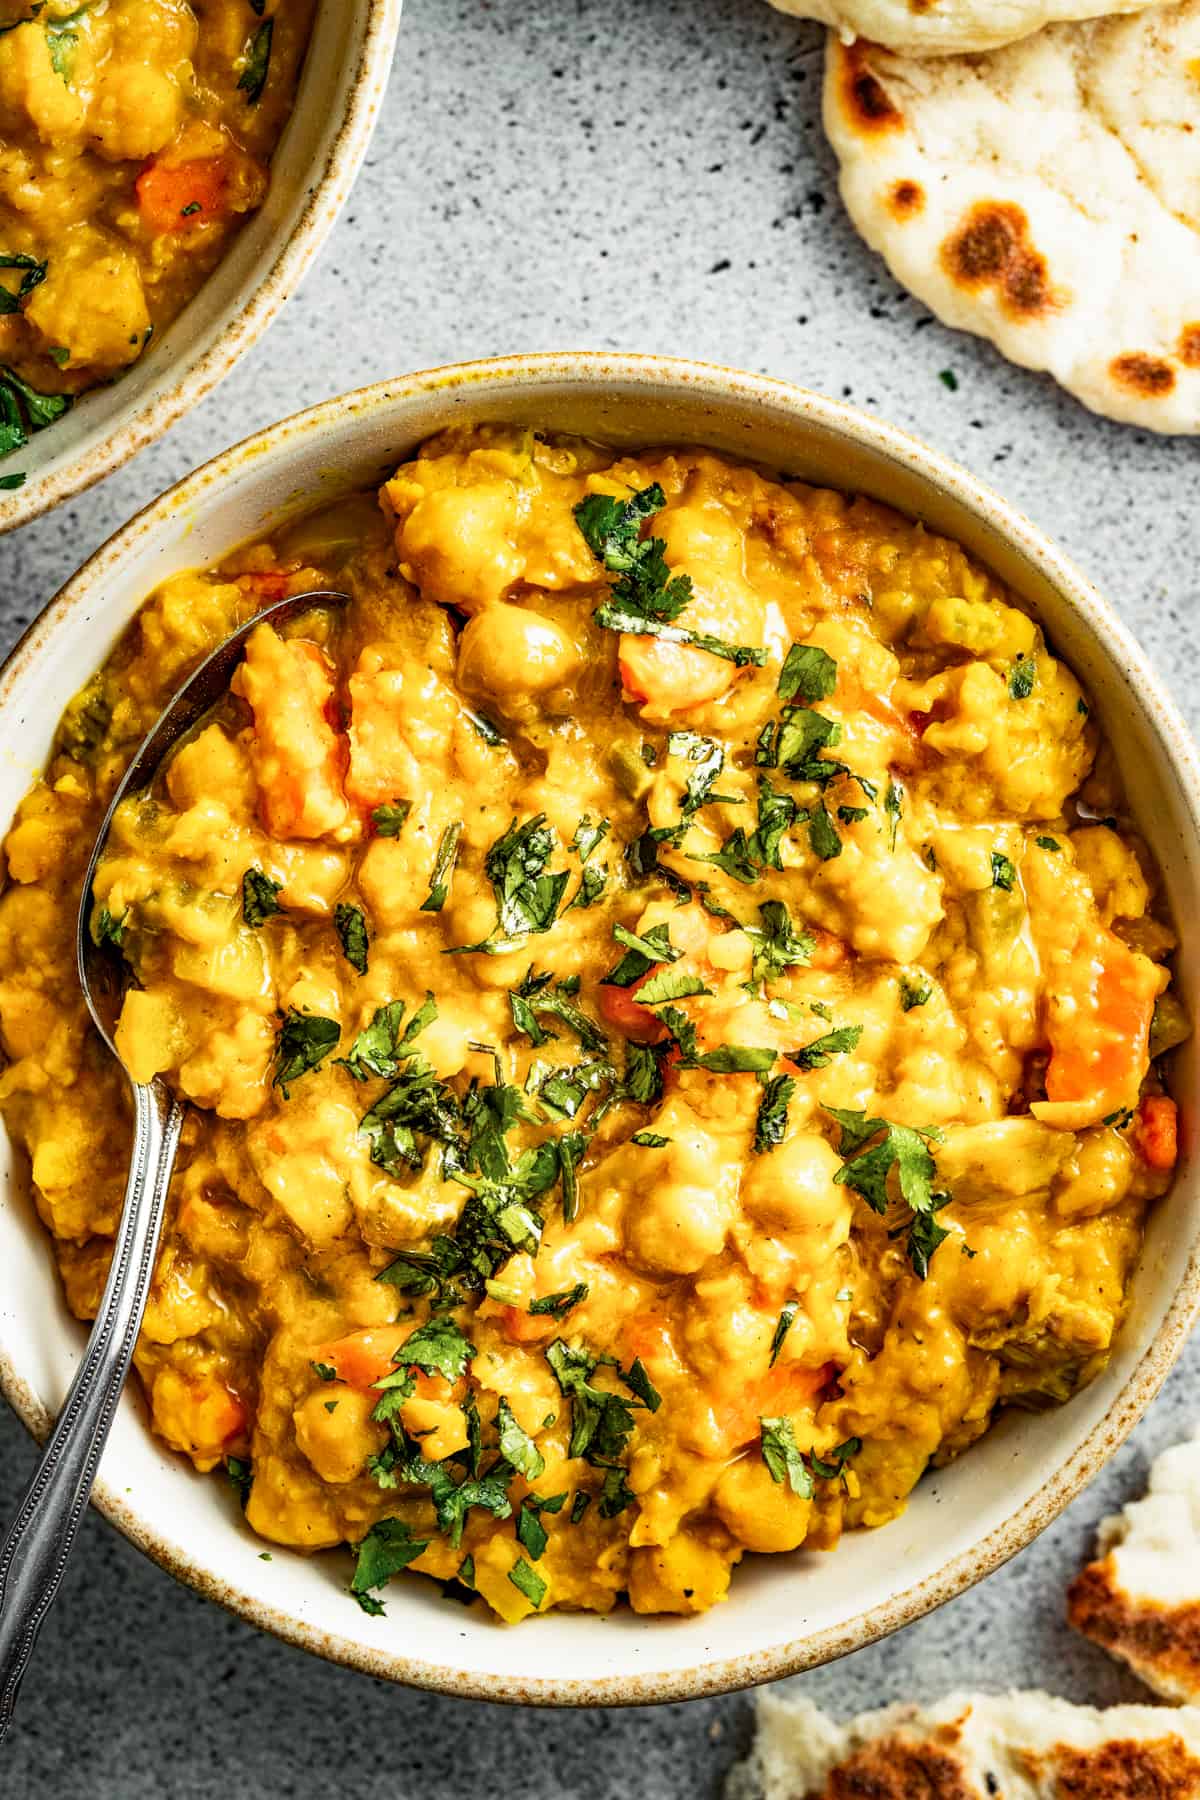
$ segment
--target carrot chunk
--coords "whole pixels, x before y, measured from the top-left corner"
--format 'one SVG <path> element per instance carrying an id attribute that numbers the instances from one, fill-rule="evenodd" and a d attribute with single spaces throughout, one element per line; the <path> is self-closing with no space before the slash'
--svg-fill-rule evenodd
<path id="1" fill-rule="evenodd" d="M 1110 932 L 1103 932 L 1090 951 L 1084 950 L 1075 958 L 1054 997 L 1047 1025 L 1051 1054 L 1046 1073 L 1046 1093 L 1050 1102 L 1088 1103 L 1098 1120 L 1133 1104 L 1149 1065 L 1148 1039 L 1157 985 L 1156 969 Z"/>
<path id="2" fill-rule="evenodd" d="M 137 179 L 135 190 L 143 225 L 155 235 L 187 231 L 203 221 L 221 216 L 226 209 L 229 173 L 226 161 L 218 156 L 175 163 L 152 160 Z"/>
<path id="3" fill-rule="evenodd" d="M 1147 1095 L 1142 1099 L 1137 1112 L 1133 1133 L 1134 1143 L 1140 1155 L 1150 1168 L 1165 1171 L 1174 1168 L 1178 1153 L 1178 1109 L 1174 1100 L 1164 1095 Z"/>
<path id="4" fill-rule="evenodd" d="M 342 788 L 344 744 L 330 722 L 334 691 L 334 674 L 319 647 L 302 639 L 282 640 L 268 624 L 258 626 L 247 642 L 245 659 L 233 678 L 232 689 L 249 703 L 254 713 L 253 765 L 259 790 L 259 809 L 265 829 L 275 838 L 313 839 L 338 832 L 348 822 L 349 810 Z"/>

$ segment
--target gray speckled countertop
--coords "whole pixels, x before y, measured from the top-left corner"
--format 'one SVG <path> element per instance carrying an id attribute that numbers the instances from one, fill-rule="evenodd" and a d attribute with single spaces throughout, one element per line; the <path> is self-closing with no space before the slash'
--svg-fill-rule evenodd
<path id="1" fill-rule="evenodd" d="M 765 371 L 852 400 L 920 433 L 996 484 L 1052 532 L 1103 585 L 1163 671 L 1194 726 L 1200 711 L 1200 639 L 1194 627 L 1196 446 L 1113 427 L 972 340 L 949 334 L 894 284 L 843 218 L 819 123 L 820 35 L 753 0 L 525 0 L 410 0 L 388 103 L 363 175 L 315 270 L 282 319 L 221 389 L 162 442 L 102 486 L 0 544 L 0 639 L 5 649 L 71 570 L 136 508 L 206 457 L 266 422 L 346 388 L 409 369 L 495 352 L 587 346 L 682 353 Z M 710 1794 L 749 1730 L 745 1696 L 630 1712 L 545 1713 L 481 1706 L 395 1689 L 285 1648 L 180 1588 L 92 1517 L 24 1690 L 16 1739 L 0 1761 L 0 1792 L 24 1800 L 226 1800 L 232 1795 L 441 1800 L 479 1790 L 524 1792 L 534 1800 L 677 1800 Z M 1200 1345 L 1195 1344 L 1130 1443 L 1049 1533 L 982 1586 L 891 1640 L 797 1681 L 807 1694 L 843 1711 L 959 1685 L 1044 1684 L 1081 1701 L 1133 1697 L 1137 1688 L 1062 1625 L 1062 1591 L 1100 1515 L 1136 1489 L 1149 1458 L 1199 1418 Z M 33 1460 L 30 1444 L 7 1414 L 0 1416 L 0 1517 L 7 1517 Z"/>

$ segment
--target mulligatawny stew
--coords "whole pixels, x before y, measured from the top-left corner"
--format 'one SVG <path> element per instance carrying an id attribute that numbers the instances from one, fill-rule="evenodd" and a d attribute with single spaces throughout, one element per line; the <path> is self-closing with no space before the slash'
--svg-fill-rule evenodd
<path id="1" fill-rule="evenodd" d="M 60 418 L 74 395 L 116 376 L 141 355 L 153 333 L 174 318 L 215 267 L 241 223 L 266 197 L 269 158 L 290 112 L 310 31 L 315 0 L 35 0 L 0 0 L 0 458 L 24 447 L 29 434 Z M 19 486 L 24 475 L 0 471 L 0 488 Z"/>
<path id="2" fill-rule="evenodd" d="M 720 1601 L 743 1553 L 834 1548 L 843 1528 L 884 1525 L 926 1469 L 963 1453 L 1002 1406 L 1063 1403 L 1109 1356 L 1148 1206 L 1171 1182 L 1177 1119 L 1156 1060 L 1187 1033 L 1165 963 L 1174 941 L 1089 701 L 1023 609 L 960 549 L 876 504 L 782 480 L 695 449 L 629 454 L 518 429 L 469 428 L 432 440 L 374 496 L 356 495 L 155 593 L 63 719 L 48 767 L 10 827 L 0 922 L 1 1105 L 31 1169 L 73 1311 L 95 1310 L 126 1174 L 125 1080 L 88 1027 L 73 973 L 73 921 L 90 841 L 133 747 L 198 659 L 271 599 L 334 584 L 352 601 L 254 631 L 228 697 L 119 814 L 97 884 L 93 930 L 131 970 L 117 1041 L 136 1079 L 161 1075 L 192 1103 L 138 1363 L 157 1433 L 201 1468 L 229 1470 L 253 1531 L 276 1546 L 354 1549 L 352 1592 L 370 1613 L 390 1578 L 410 1568 L 512 1620 L 554 1607 L 690 1613 Z"/>

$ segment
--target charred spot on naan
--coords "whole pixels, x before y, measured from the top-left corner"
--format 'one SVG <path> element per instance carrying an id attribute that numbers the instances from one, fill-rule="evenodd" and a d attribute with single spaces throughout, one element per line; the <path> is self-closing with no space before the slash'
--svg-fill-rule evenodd
<path id="1" fill-rule="evenodd" d="M 885 204 L 894 217 L 900 222 L 913 218 L 923 211 L 925 204 L 925 194 L 920 184 L 911 179 L 901 179 L 893 183 L 888 190 L 885 199 Z"/>
<path id="2" fill-rule="evenodd" d="M 1176 353 L 1180 361 L 1188 368 L 1200 367 L 1200 322 L 1191 322 L 1183 326 L 1177 342 Z"/>
<path id="3" fill-rule="evenodd" d="M 1200 1762 L 1192 1755 L 1180 1737 L 1172 1734 L 1153 1740 L 1113 1739 L 1088 1751 L 1060 1743 L 1044 1756 L 1026 1751 L 1023 1760 L 1033 1781 L 1046 1782 L 1047 1772 L 1053 1775 L 1057 1800 L 1152 1800 L 1194 1800 L 1200 1780 Z"/>
<path id="4" fill-rule="evenodd" d="M 1067 1620 L 1076 1630 L 1127 1662 L 1165 1692 L 1182 1696 L 1200 1692 L 1200 1603 L 1192 1602 L 1170 1607 L 1132 1598 L 1119 1587 L 1111 1556 L 1084 1568 L 1070 1585 L 1067 1596 Z"/>
<path id="5" fill-rule="evenodd" d="M 1109 364 L 1109 373 L 1117 384 L 1145 398 L 1164 397 L 1172 392 L 1176 383 L 1175 371 L 1166 359 L 1143 352 L 1125 352 L 1112 359 Z"/>
<path id="6" fill-rule="evenodd" d="M 1003 309 L 1020 319 L 1031 319 L 1050 313 L 1057 303 L 1051 286 L 1047 262 L 1032 240 L 1028 219 L 1023 209 L 1011 202 L 983 201 L 973 205 L 955 231 L 943 241 L 940 260 L 945 271 L 957 285 L 971 291 L 987 287 L 996 287 Z"/>
<path id="7" fill-rule="evenodd" d="M 920 1740 L 899 1734 L 870 1741 L 830 1770 L 823 1790 L 808 1800 L 984 1800 L 984 1794 L 968 1776 L 961 1753 L 955 1747 L 959 1732 L 952 1727 Z"/>
<path id="8" fill-rule="evenodd" d="M 839 87 L 843 108 L 853 126 L 863 135 L 874 135 L 900 128 L 904 124 L 903 116 L 870 66 L 869 57 L 873 47 L 861 39 L 849 45 L 837 44 Z"/>

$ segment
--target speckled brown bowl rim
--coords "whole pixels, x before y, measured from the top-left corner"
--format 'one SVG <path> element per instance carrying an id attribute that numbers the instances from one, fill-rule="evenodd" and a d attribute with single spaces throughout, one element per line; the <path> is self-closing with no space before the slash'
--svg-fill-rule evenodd
<path id="1" fill-rule="evenodd" d="M 366 23 L 356 51 L 354 75 L 348 85 L 345 117 L 322 163 L 311 172 L 304 207 L 264 275 L 238 310 L 232 314 L 213 346 L 192 364 L 185 349 L 165 368 L 166 385 L 72 460 L 0 498 L 0 535 L 7 534 L 86 490 L 164 434 L 186 412 L 206 397 L 253 345 L 300 284 L 338 218 L 368 148 L 389 77 L 401 16 L 402 0 L 369 0 Z M 322 0 L 337 8 L 343 0 Z"/>
<path id="2" fill-rule="evenodd" d="M 253 459 L 268 473 L 270 456 L 293 439 L 422 393 L 460 393 L 466 418 L 472 397 L 493 387 L 529 386 L 533 399 L 540 384 L 565 381 L 593 394 L 616 382 L 662 396 L 674 388 L 702 398 L 705 389 L 752 411 L 761 405 L 788 410 L 795 419 L 839 433 L 885 457 L 958 503 L 1024 554 L 1083 620 L 1107 660 L 1119 659 L 1147 698 L 1189 814 L 1193 840 L 1200 844 L 1200 759 L 1187 728 L 1135 640 L 1091 584 L 1044 534 L 973 475 L 893 426 L 837 401 L 772 378 L 678 358 L 573 351 L 510 356 L 442 367 L 378 383 L 322 403 L 254 435 L 214 458 L 141 511 L 90 558 L 30 626 L 0 668 L 0 710 L 21 667 L 36 661 L 49 625 L 102 588 L 107 572 L 139 538 L 172 531 L 232 474 Z M 1165 1379 L 1200 1311 L 1200 1239 L 1196 1240 L 1161 1325 L 1102 1419 L 1034 1494 L 998 1526 L 940 1570 L 850 1619 L 762 1651 L 706 1659 L 687 1669 L 583 1678 L 534 1678 L 463 1670 L 364 1645 L 313 1626 L 239 1589 L 158 1537 L 110 1479 L 96 1482 L 94 1504 L 132 1543 L 189 1587 L 290 1644 L 371 1675 L 450 1695 L 513 1703 L 568 1706 L 635 1705 L 711 1696 L 794 1674 L 865 1646 L 928 1613 L 996 1569 L 1049 1525 L 1122 1443 Z M 44 1438 L 51 1422 L 46 1407 L 0 1350 L 0 1390 L 35 1437 Z"/>

